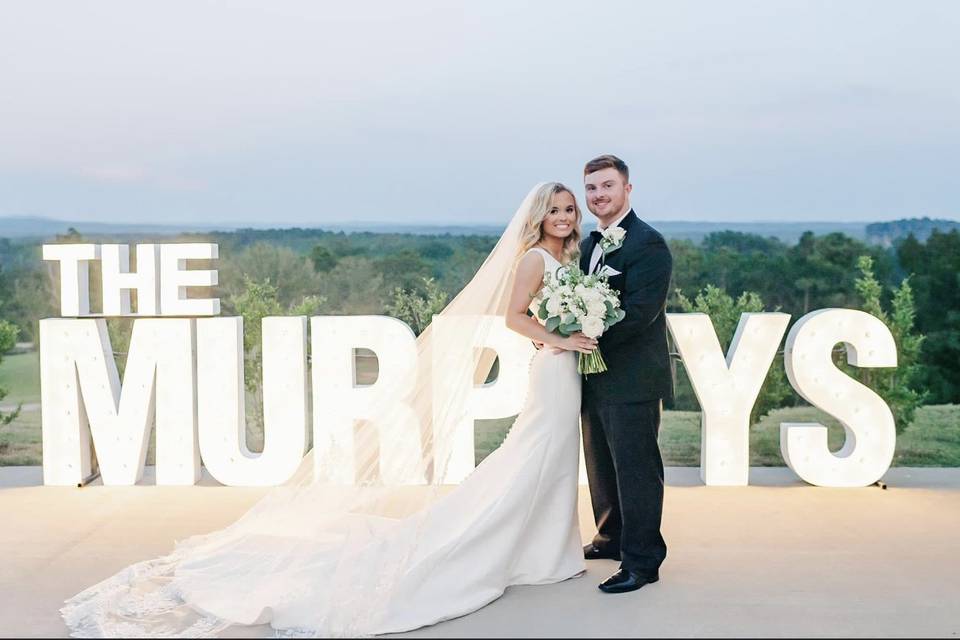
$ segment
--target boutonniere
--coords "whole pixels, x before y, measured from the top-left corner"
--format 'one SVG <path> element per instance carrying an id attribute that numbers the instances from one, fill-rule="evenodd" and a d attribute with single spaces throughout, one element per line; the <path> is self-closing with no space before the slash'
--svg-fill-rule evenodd
<path id="1" fill-rule="evenodd" d="M 601 231 L 600 247 L 605 256 L 617 250 L 622 246 L 626 233 L 624 228 L 617 226 L 612 226 Z"/>

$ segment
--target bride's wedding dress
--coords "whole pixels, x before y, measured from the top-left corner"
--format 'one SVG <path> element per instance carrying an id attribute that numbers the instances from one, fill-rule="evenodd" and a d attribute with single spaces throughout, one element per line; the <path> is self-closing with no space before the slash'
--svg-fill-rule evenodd
<path id="1" fill-rule="evenodd" d="M 397 518 L 351 513 L 328 517 L 320 507 L 323 493 L 309 486 L 260 509 L 259 518 L 248 514 L 223 531 L 182 541 L 171 555 L 129 567 L 67 601 L 62 613 L 73 634 L 83 636 L 211 636 L 233 625 L 268 624 L 288 635 L 353 636 L 405 631 L 470 613 L 499 597 L 509 585 L 551 584 L 583 573 L 584 566 L 577 514 L 580 387 L 576 352 L 541 349 L 532 359 L 526 403 L 502 445 L 486 458 L 460 485 L 419 511 Z M 561 266 L 548 252 L 532 248 L 543 256 L 547 273 Z"/>

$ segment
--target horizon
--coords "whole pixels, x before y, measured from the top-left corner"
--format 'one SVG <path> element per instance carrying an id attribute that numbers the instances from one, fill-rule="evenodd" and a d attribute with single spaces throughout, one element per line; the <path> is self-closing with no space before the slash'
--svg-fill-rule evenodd
<path id="1" fill-rule="evenodd" d="M 319 228 L 326 226 L 353 227 L 388 226 L 393 227 L 503 227 L 503 223 L 497 221 L 481 222 L 471 224 L 456 220 L 437 219 L 433 220 L 404 219 L 400 220 L 352 220 L 336 219 L 314 223 L 310 221 L 283 221 L 264 223 L 228 220 L 206 223 L 187 222 L 181 223 L 174 222 L 166 223 L 140 221 L 95 219 L 89 220 L 68 219 L 46 216 L 0 215 L 0 220 L 15 220 L 70 224 L 120 226 L 172 227 L 180 228 L 221 226 L 233 229 L 249 228 L 264 229 Z M 642 216 L 637 212 L 640 218 L 650 223 L 684 224 L 787 225 L 865 225 L 917 220 L 956 222 L 960 220 L 923 215 L 900 218 L 855 220 L 851 219 L 737 219 L 655 218 Z M 592 214 L 584 213 L 582 224 L 587 225 L 595 223 Z"/>
<path id="2" fill-rule="evenodd" d="M 324 234 L 443 237 L 500 236 L 505 228 L 503 224 L 468 224 L 431 221 L 422 224 L 407 222 L 304 223 L 259 225 L 222 223 L 218 224 L 183 224 L 111 223 L 54 220 L 39 218 L 0 218 L 0 239 L 17 243 L 58 241 L 73 231 L 83 236 L 83 242 L 120 242 L 130 244 L 163 241 L 159 238 L 229 236 L 235 234 L 285 234 L 295 230 L 309 237 L 319 237 Z M 887 245 L 909 233 L 924 241 L 935 228 L 946 234 L 960 229 L 960 222 L 927 218 L 915 218 L 876 222 L 810 221 L 754 222 L 740 221 L 646 220 L 669 240 L 684 240 L 699 243 L 713 234 L 730 232 L 743 235 L 775 239 L 789 245 L 796 244 L 804 234 L 811 233 L 816 236 L 840 233 L 856 240 Z M 595 221 L 589 216 L 581 226 L 584 233 L 595 227 Z"/>

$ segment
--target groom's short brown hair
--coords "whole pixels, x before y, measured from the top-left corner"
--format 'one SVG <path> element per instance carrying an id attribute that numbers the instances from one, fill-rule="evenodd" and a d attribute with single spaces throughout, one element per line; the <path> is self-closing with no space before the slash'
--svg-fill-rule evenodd
<path id="1" fill-rule="evenodd" d="M 616 156 L 609 154 L 605 154 L 597 157 L 588 162 L 584 168 L 584 176 L 588 175 L 597 171 L 608 168 L 615 168 L 623 177 L 625 183 L 629 182 L 629 169 L 625 162 Z"/>

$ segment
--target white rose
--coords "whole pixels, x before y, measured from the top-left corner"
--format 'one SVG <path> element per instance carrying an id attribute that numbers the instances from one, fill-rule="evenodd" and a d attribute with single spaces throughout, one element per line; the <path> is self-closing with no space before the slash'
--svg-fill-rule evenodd
<path id="1" fill-rule="evenodd" d="M 615 226 L 603 230 L 602 235 L 613 244 L 620 244 L 625 236 L 626 231 L 623 227 Z"/>
<path id="2" fill-rule="evenodd" d="M 590 303 L 603 300 L 603 294 L 595 288 L 591 288 L 586 290 L 582 296 L 582 300 L 589 305 Z"/>
<path id="3" fill-rule="evenodd" d="M 587 313 L 591 316 L 595 316 L 602 319 L 606 314 L 606 306 L 603 300 L 592 300 L 587 303 Z"/>
<path id="4" fill-rule="evenodd" d="M 602 319 L 594 316 L 588 315 L 581 320 L 582 331 L 584 335 L 590 338 L 597 338 L 604 332 L 604 323 Z"/>
<path id="5" fill-rule="evenodd" d="M 558 315 L 561 309 L 561 301 L 559 297 L 555 296 L 552 296 L 547 299 L 546 307 L 547 311 L 550 316 L 554 316 Z"/>

